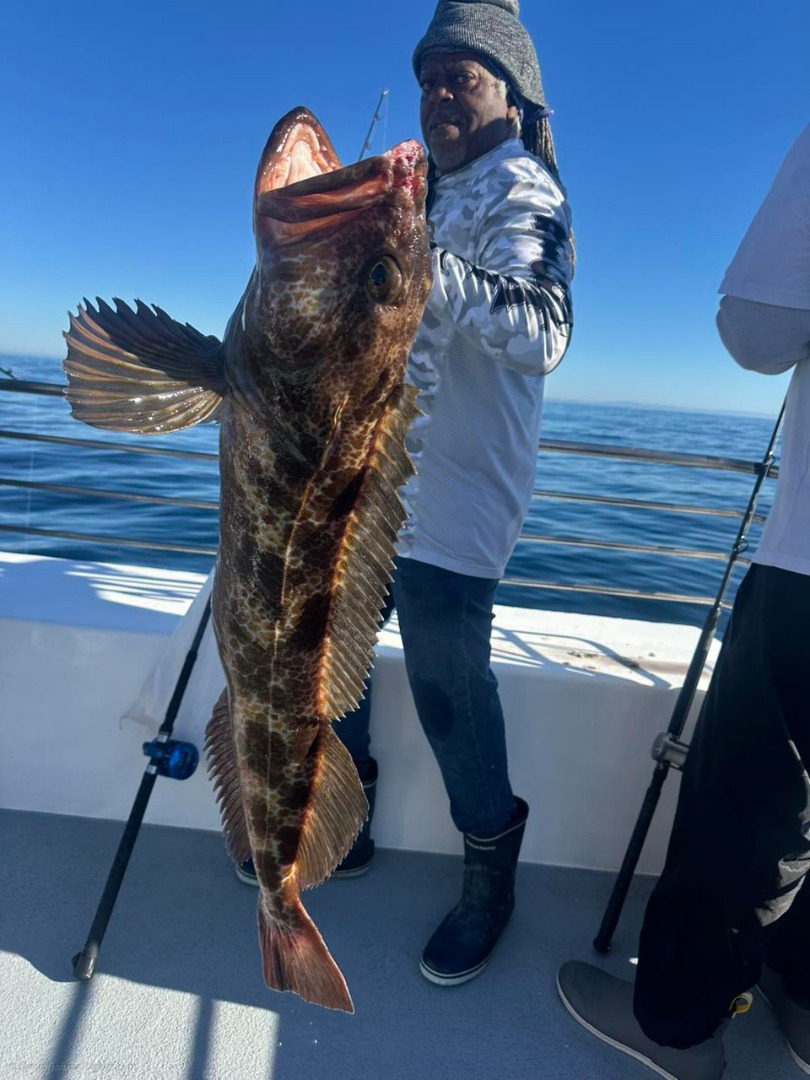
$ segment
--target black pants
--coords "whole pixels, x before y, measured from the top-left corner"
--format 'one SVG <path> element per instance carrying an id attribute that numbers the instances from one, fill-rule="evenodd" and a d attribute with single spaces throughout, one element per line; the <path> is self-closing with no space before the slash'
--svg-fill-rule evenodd
<path id="1" fill-rule="evenodd" d="M 728 1012 L 733 998 L 757 984 L 764 961 L 781 973 L 792 993 L 810 1002 L 810 886 L 800 887 L 810 865 L 810 598 L 810 576 L 754 564 L 741 584 L 718 662 L 688 754 L 665 868 L 648 904 L 641 936 L 634 1009 L 645 1034 L 660 1044 L 684 1048 L 709 1039 Z"/>

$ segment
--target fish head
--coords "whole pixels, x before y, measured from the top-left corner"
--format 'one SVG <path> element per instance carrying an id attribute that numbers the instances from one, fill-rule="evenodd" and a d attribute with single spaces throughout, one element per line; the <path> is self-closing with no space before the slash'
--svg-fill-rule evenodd
<path id="1" fill-rule="evenodd" d="M 247 348 L 240 349 L 240 362 L 252 368 L 249 381 L 260 386 L 265 365 L 272 380 L 331 389 L 334 395 L 365 396 L 376 384 L 400 384 L 431 282 L 431 260 L 424 212 L 427 165 L 420 143 L 407 141 L 382 154 L 343 168 L 322 126 L 308 110 L 298 107 L 277 124 L 262 154 L 255 185 L 253 213 L 257 263 L 238 315 Z"/>

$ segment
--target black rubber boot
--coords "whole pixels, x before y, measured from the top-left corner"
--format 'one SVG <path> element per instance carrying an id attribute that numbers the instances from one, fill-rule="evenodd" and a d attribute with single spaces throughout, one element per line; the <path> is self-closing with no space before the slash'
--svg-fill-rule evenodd
<path id="1" fill-rule="evenodd" d="M 477 976 L 486 965 L 511 915 L 514 905 L 514 883 L 516 867 L 528 813 L 528 804 L 515 796 L 515 810 L 509 823 L 497 833 L 489 836 L 464 835 L 465 853 L 462 899 L 443 921 L 426 946 L 420 962 L 420 972 L 431 982 L 444 986 L 459 985 Z"/>
<path id="2" fill-rule="evenodd" d="M 378 774 L 377 762 L 369 757 L 366 778 L 362 780 L 364 791 L 369 805 L 368 817 L 352 848 L 342 862 L 333 872 L 331 877 L 346 878 L 361 876 L 368 870 L 374 854 L 374 842 L 370 837 L 370 827 L 374 809 L 376 786 Z M 239 880 L 248 885 L 259 886 L 252 858 L 242 863 L 235 865 L 234 870 Z"/>
<path id="3" fill-rule="evenodd" d="M 368 765 L 361 778 L 368 805 L 368 816 L 353 846 L 344 859 L 333 872 L 331 877 L 342 879 L 361 876 L 367 872 L 373 858 L 375 845 L 370 836 L 370 829 L 374 811 L 378 768 L 376 760 L 369 758 Z"/>

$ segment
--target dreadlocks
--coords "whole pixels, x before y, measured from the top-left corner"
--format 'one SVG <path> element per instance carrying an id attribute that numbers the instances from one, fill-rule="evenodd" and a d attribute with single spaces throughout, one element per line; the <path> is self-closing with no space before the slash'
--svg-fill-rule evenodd
<path id="1" fill-rule="evenodd" d="M 525 149 L 530 153 L 541 160 L 558 184 L 562 187 L 550 123 L 546 116 L 536 121 L 522 124 L 521 140 Z"/>

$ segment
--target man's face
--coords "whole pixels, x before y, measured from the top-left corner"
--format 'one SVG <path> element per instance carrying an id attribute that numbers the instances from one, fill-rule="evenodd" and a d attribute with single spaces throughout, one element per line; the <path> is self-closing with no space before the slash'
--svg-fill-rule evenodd
<path id="1" fill-rule="evenodd" d="M 492 149 L 512 134 L 512 123 L 517 116 L 516 106 L 507 103 L 501 84 L 475 53 L 430 53 L 421 64 L 420 83 L 422 91 L 420 116 L 423 136 L 439 171 L 445 173 L 457 170 Z"/>

